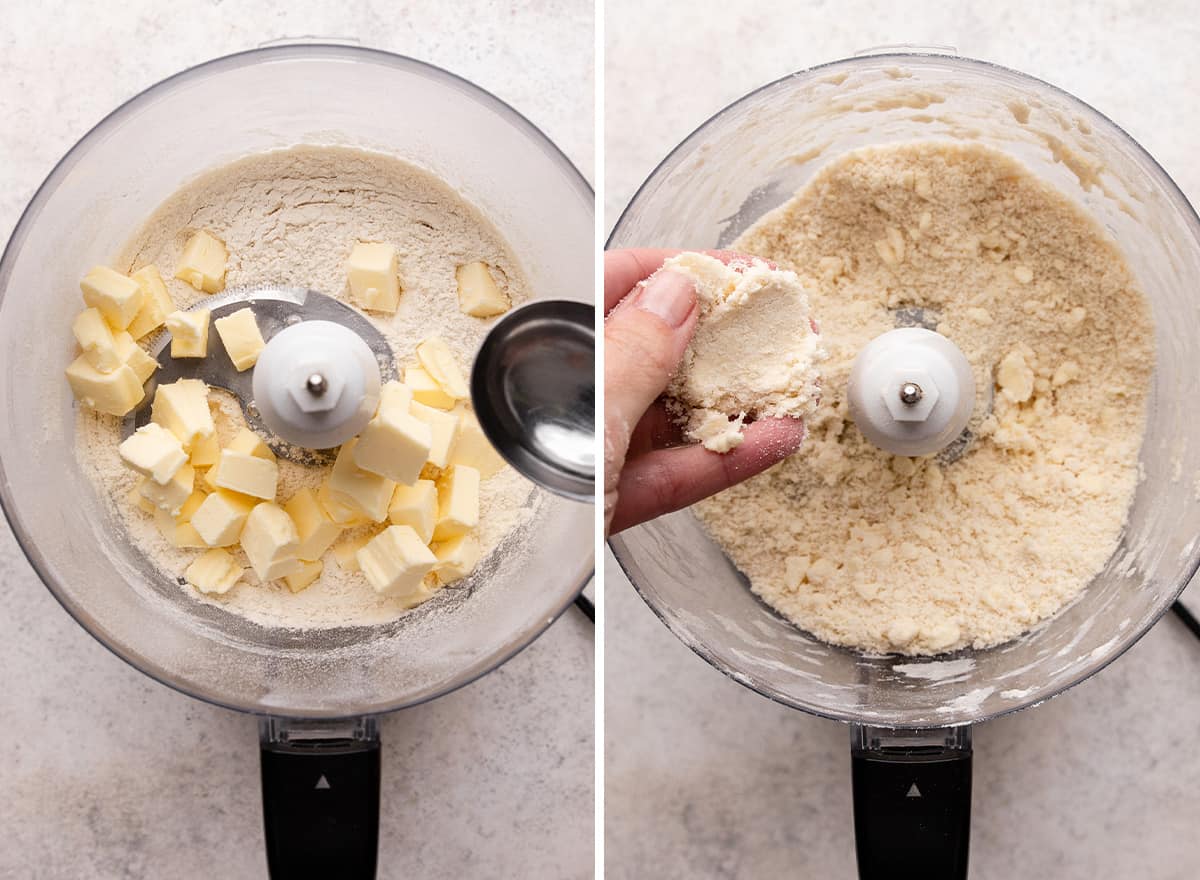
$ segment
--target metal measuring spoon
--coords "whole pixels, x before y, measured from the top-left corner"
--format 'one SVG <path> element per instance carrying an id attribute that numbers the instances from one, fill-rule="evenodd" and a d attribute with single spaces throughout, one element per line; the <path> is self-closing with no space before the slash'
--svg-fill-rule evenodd
<path id="1" fill-rule="evenodd" d="M 508 314 L 491 329 L 476 357 L 471 376 L 472 405 L 486 437 L 503 458 L 526 477 L 554 493 L 580 501 L 593 501 L 595 478 L 595 340 L 593 307 L 586 303 L 558 300 L 535 301 Z"/>

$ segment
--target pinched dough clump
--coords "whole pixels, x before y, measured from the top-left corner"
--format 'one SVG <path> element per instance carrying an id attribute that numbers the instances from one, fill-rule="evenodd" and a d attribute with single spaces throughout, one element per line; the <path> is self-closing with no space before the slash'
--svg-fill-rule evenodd
<path id="1" fill-rule="evenodd" d="M 683 253 L 665 262 L 662 268 L 690 276 L 697 289 L 700 313 L 696 333 L 668 390 L 686 421 L 687 436 L 716 452 L 728 452 L 742 443 L 742 421 L 748 417 L 790 417 L 802 419 L 815 412 L 820 394 L 818 365 L 824 356 L 819 333 L 815 330 L 806 288 L 794 272 L 774 269 L 762 260 L 736 261 L 727 264 L 706 254 Z"/>
<path id="2" fill-rule="evenodd" d="M 1012 158 L 982 146 L 926 142 L 858 150 L 831 163 L 799 194 L 746 232 L 734 246 L 794 269 L 805 280 L 831 356 L 823 368 L 822 398 L 801 450 L 773 469 L 696 506 L 699 517 L 762 598 L 799 626 L 830 642 L 866 650 L 917 655 L 991 646 L 1010 640 L 1070 602 L 1104 566 L 1116 546 L 1137 481 L 1147 393 L 1154 362 L 1153 329 L 1147 304 L 1121 254 L 1091 217 Z M 853 358 L 870 340 L 918 314 L 962 349 L 976 374 L 977 406 L 969 426 L 976 438 L 957 461 L 891 456 L 867 442 L 849 418 L 845 390 Z"/>

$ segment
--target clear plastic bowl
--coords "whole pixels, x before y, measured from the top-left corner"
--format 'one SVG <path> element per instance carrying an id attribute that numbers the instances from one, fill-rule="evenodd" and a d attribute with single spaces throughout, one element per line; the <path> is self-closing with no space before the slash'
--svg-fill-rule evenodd
<path id="1" fill-rule="evenodd" d="M 77 279 L 90 265 L 110 259 L 162 200 L 199 173 L 246 154 L 303 143 L 336 144 L 379 150 L 421 165 L 454 186 L 501 230 L 522 263 L 537 298 L 593 299 L 593 193 L 578 172 L 539 130 L 500 100 L 452 74 L 404 57 L 344 46 L 304 45 L 261 49 L 211 61 L 167 79 L 127 102 L 90 131 L 53 170 L 22 216 L 0 263 L 0 500 L 23 550 L 44 582 L 69 612 L 100 641 L 145 673 L 183 692 L 232 708 L 288 716 L 337 717 L 382 712 L 422 702 L 473 680 L 522 649 L 566 609 L 592 573 L 593 508 L 547 496 L 536 521 L 504 543 L 464 588 L 448 591 L 389 625 L 306 632 L 261 626 L 190 598 L 125 541 L 75 458 L 75 406 L 62 372 L 73 356 L 70 322 L 80 307 Z"/>
<path id="2" fill-rule="evenodd" d="M 786 621 L 751 593 L 745 579 L 689 512 L 683 511 L 626 531 L 610 542 L 621 565 L 648 604 L 679 638 L 718 669 L 770 698 L 821 716 L 878 727 L 921 728 L 970 724 L 1038 703 L 1090 676 L 1125 651 L 1163 614 L 1200 566 L 1200 505 L 1191 476 L 1200 471 L 1200 446 L 1192 439 L 1195 375 L 1200 362 L 1200 314 L 1195 287 L 1200 276 L 1200 220 L 1164 170 L 1118 126 L 1078 99 L 1032 77 L 982 62 L 940 55 L 888 54 L 847 59 L 789 76 L 747 95 L 706 122 L 667 157 L 638 191 L 613 230 L 609 247 L 725 247 L 763 214 L 788 200 L 823 164 L 858 146 L 928 139 L 974 140 L 1005 151 L 1082 205 L 1119 243 L 1152 306 L 1158 349 L 1141 460 L 1144 472 L 1119 543 L 1104 569 L 1071 606 L 1009 644 L 930 660 L 869 656 L 824 644 Z"/>

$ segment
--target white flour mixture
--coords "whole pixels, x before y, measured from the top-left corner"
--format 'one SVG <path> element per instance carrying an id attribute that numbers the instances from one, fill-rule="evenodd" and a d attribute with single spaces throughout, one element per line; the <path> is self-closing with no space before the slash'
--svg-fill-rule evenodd
<path id="1" fill-rule="evenodd" d="M 1147 305 L 1118 250 L 1088 216 L 1009 157 L 981 146 L 920 143 L 857 151 L 831 163 L 791 201 L 762 218 L 734 246 L 802 275 L 830 357 L 822 366 L 822 400 L 801 451 L 766 473 L 697 505 L 695 511 L 762 598 L 799 626 L 830 642 L 872 651 L 927 654 L 1005 643 L 1072 600 L 1104 565 L 1114 548 L 1134 491 L 1153 353 L 1153 333 Z M 848 416 L 845 389 L 853 358 L 871 339 L 897 326 L 897 311 L 916 308 L 963 351 L 972 366 L 980 396 L 970 428 L 976 436 L 965 455 L 952 463 L 892 456 L 867 443 Z M 989 388 L 996 395 L 990 413 L 985 402 Z"/>
<path id="2" fill-rule="evenodd" d="M 346 259 L 355 240 L 392 242 L 397 248 L 403 294 L 395 316 L 369 315 L 390 341 L 400 364 L 415 362 L 414 347 L 431 334 L 446 340 L 464 370 L 470 367 L 478 343 L 494 321 L 465 316 L 458 307 L 456 266 L 481 260 L 494 268 L 515 306 L 530 298 L 526 280 L 499 232 L 457 193 L 429 173 L 389 156 L 335 147 L 300 147 L 248 157 L 200 176 L 163 203 L 112 264 L 120 271 L 132 271 L 151 262 L 159 268 L 177 307 L 188 308 L 206 296 L 172 277 L 185 241 L 197 229 L 209 230 L 224 241 L 229 251 L 226 287 L 266 283 L 308 287 L 345 298 Z M 297 595 L 278 583 L 260 584 L 247 569 L 243 582 L 225 596 L 204 596 L 182 585 L 198 601 L 212 602 L 265 625 L 301 628 L 376 624 L 395 618 L 404 610 L 397 600 L 376 594 L 360 573 L 346 573 L 329 557 L 320 580 Z M 125 499 L 138 477 L 119 460 L 120 420 L 81 409 L 78 454 L 135 544 L 174 582 L 200 551 L 179 549 L 165 541 L 151 520 Z M 538 496 L 532 485 L 509 467 L 481 485 L 479 539 L 485 556 L 535 513 Z M 280 460 L 278 498 L 286 501 L 298 488 L 317 485 L 324 471 Z M 212 396 L 221 402 L 216 421 L 222 444 L 241 426 L 240 407 L 227 395 L 214 389 Z M 359 533 L 348 529 L 342 539 Z"/>

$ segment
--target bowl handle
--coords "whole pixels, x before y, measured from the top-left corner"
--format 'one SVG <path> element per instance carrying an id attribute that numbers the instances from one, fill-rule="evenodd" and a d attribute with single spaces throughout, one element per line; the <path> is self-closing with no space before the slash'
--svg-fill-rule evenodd
<path id="1" fill-rule="evenodd" d="M 964 880 L 967 876 L 972 777 L 972 750 L 970 727 L 903 730 L 853 725 L 851 735 L 852 780 L 857 861 L 860 880 L 917 876 L 934 880 Z"/>
<path id="2" fill-rule="evenodd" d="M 379 823 L 381 748 L 377 720 L 371 717 L 332 721 L 288 719 L 270 716 L 260 719 L 260 748 L 265 837 L 269 873 L 273 880 L 317 876 L 365 880 L 376 877 Z"/>

